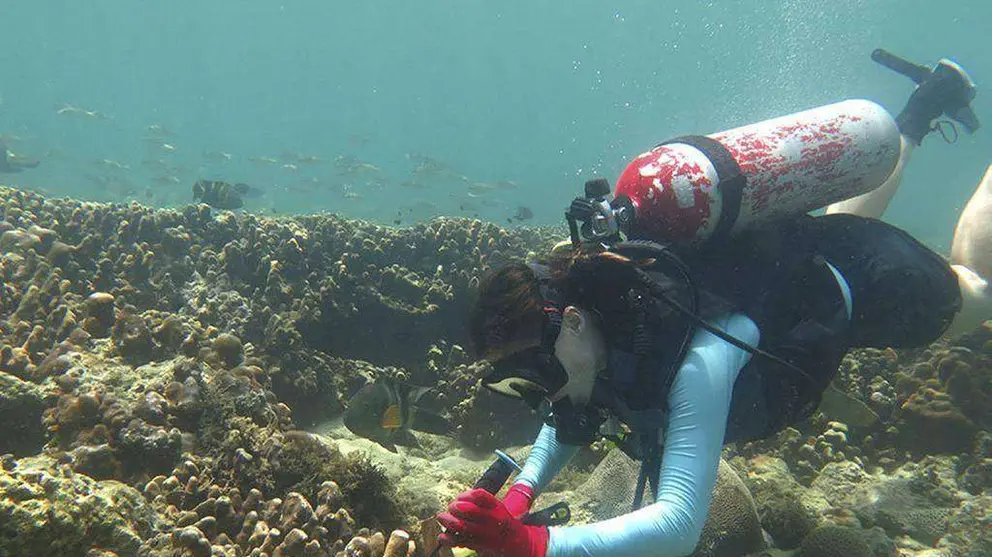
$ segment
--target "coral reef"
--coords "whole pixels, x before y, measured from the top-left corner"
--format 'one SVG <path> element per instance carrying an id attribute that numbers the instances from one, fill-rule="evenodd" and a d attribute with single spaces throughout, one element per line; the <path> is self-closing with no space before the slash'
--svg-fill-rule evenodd
<path id="1" fill-rule="evenodd" d="M 821 502 L 807 496 L 802 487 L 792 476 L 785 462 L 781 459 L 759 455 L 746 463 L 736 458 L 732 464 L 746 477 L 746 484 L 754 498 L 761 525 L 769 534 L 777 547 L 784 549 L 795 549 L 812 529 L 816 527 L 820 517 L 819 512 L 826 506 L 825 501 Z"/>
<path id="2" fill-rule="evenodd" d="M 173 525 L 172 529 L 149 539 L 143 545 L 141 555 L 172 555 L 175 549 L 185 549 L 191 555 L 253 555 L 259 553 L 284 556 L 299 555 L 338 555 L 350 544 L 365 544 L 378 548 L 378 555 L 385 551 L 385 541 L 381 531 L 372 536 L 378 542 L 372 543 L 368 528 L 358 528 L 352 513 L 346 508 L 349 498 L 334 480 L 324 480 L 314 491 L 312 500 L 298 492 L 287 491 L 285 496 L 266 499 L 259 488 L 224 487 L 213 478 L 209 460 L 189 457 L 178 465 L 168 477 L 160 474 L 145 485 L 143 490 L 152 507 Z M 362 497 L 374 499 L 383 494 L 363 493 Z"/>
<path id="3" fill-rule="evenodd" d="M 490 265 L 525 255 L 530 247 L 550 242 L 550 234 L 526 230 L 512 232 L 480 221 L 440 219 L 403 230 L 325 215 L 280 220 L 212 211 L 204 205 L 157 212 L 137 204 L 111 205 L 52 199 L 4 188 L 0 208 L 3 253 L 0 264 L 0 413 L 6 427 L 0 436 L 5 468 L 15 469 L 16 457 L 44 452 L 53 470 L 93 482 L 92 492 L 120 481 L 145 491 L 159 534 L 143 528 L 127 546 L 105 543 L 107 550 L 130 554 L 144 540 L 143 550 L 184 548 L 191 553 L 263 551 L 282 555 L 339 553 L 349 546 L 352 553 L 382 555 L 386 537 L 361 527 L 393 528 L 423 518 L 402 509 L 390 479 L 366 456 L 341 453 L 331 444 L 296 429 L 292 408 L 299 409 L 300 422 L 309 425 L 337 416 L 351 393 L 380 372 L 440 385 L 436 402 L 453 414 L 478 376 L 466 371 L 472 361 L 456 343 L 465 341 L 461 318 L 480 276 Z M 468 431 L 492 430 L 491 412 L 464 413 Z M 312 500 L 317 521 L 288 519 L 280 504 L 305 516 Z M 438 364 L 437 342 L 447 351 L 444 364 Z M 241 504 L 255 500 L 258 517 Z M 243 527 L 253 542 L 236 540 Z M 46 522 L 36 532 L 59 526 Z"/>
<path id="4" fill-rule="evenodd" d="M 122 555 L 135 555 L 143 542 L 161 526 L 159 518 L 138 490 L 116 481 L 98 481 L 45 457 L 31 457 L 6 463 L 0 471 L 0 555 L 84 555 L 92 548 L 97 547 Z"/>
<path id="5" fill-rule="evenodd" d="M 442 491 L 415 494 L 402 475 L 423 479 L 402 462 L 387 470 L 371 457 L 308 431 L 337 418 L 353 392 L 380 374 L 435 388 L 429 401 L 459 425 L 452 444 L 478 451 L 529 443 L 542 421 L 523 404 L 507 404 L 478 385 L 488 368 L 467 352 L 465 317 L 481 276 L 492 266 L 547 249 L 562 230 L 506 228 L 476 220 L 441 218 L 407 228 L 391 228 L 326 214 L 278 219 L 216 211 L 204 205 L 157 211 L 138 205 L 84 204 L 0 187 L 0 517 L 0 554 L 174 555 L 402 557 L 414 552 L 418 520 L 438 510 L 439 498 L 472 482 L 473 468 L 432 470 L 449 475 Z M 763 441 L 729 447 L 724 454 L 744 483 L 735 483 L 724 466 L 701 551 L 728 556 L 762 549 L 757 523 L 768 533 L 775 550 L 795 550 L 799 555 L 992 554 L 987 533 L 992 525 L 992 328 L 985 326 L 957 342 L 911 351 L 860 349 L 845 358 L 834 385 L 871 408 L 881 418 L 874 425 L 845 424 L 842 416 L 816 415 Z M 553 499 L 603 475 L 584 471 L 603 458 L 604 451 L 586 451 L 554 486 Z M 427 439 L 408 453 L 428 462 L 447 445 Z M 576 514 L 617 510 L 602 501 L 576 501 Z"/>
<path id="6" fill-rule="evenodd" d="M 38 385 L 0 371 L 0 423 L 4 425 L 0 430 L 0 446 L 2 450 L 20 456 L 37 453 L 46 441 L 45 432 L 40 420 L 47 404 L 45 392 Z"/>
<path id="7" fill-rule="evenodd" d="M 763 528 L 770 534 L 776 546 L 783 549 L 800 548 L 800 555 L 841 555 L 846 553 L 818 553 L 814 551 L 829 551 L 830 544 L 808 542 L 810 537 L 827 525 L 845 528 L 844 533 L 864 541 L 875 555 L 889 555 L 897 549 L 907 555 L 936 548 L 956 554 L 981 554 L 985 541 L 976 533 L 990 524 L 987 508 L 988 495 L 976 497 L 958 487 L 959 463 L 955 457 L 935 456 L 908 463 L 888 474 L 879 468 L 870 473 L 857 464 L 849 461 L 832 462 L 823 466 L 809 487 L 804 487 L 792 476 L 785 461 L 779 458 L 761 455 L 747 459 L 736 457 L 733 461 L 754 496 Z"/>
<path id="8" fill-rule="evenodd" d="M 800 557 L 873 557 L 873 552 L 862 534 L 857 529 L 832 525 L 824 525 L 815 529 L 804 539 L 799 552 Z"/>
<path id="9" fill-rule="evenodd" d="M 701 537 L 692 557 L 722 557 L 756 552 L 764 549 L 765 543 L 755 503 L 749 491 L 736 472 L 727 462 L 721 460 L 706 523 L 704 525 Z"/>

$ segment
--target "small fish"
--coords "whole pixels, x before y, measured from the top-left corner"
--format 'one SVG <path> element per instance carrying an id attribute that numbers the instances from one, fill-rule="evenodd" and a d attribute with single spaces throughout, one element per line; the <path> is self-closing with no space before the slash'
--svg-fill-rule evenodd
<path id="1" fill-rule="evenodd" d="M 230 153 L 219 151 L 204 151 L 203 156 L 207 160 L 223 162 L 232 160 L 235 157 Z"/>
<path id="2" fill-rule="evenodd" d="M 830 384 L 824 392 L 818 410 L 826 415 L 831 419 L 856 427 L 869 427 L 875 424 L 879 418 L 877 414 L 863 402 L 851 396 Z"/>
<path id="3" fill-rule="evenodd" d="M 252 193 L 253 188 L 244 183 L 231 184 L 226 182 L 214 180 L 199 180 L 194 183 L 192 190 L 194 199 L 218 209 L 234 210 L 240 208 L 244 205 L 244 198 Z"/>
<path id="4" fill-rule="evenodd" d="M 87 110 L 71 105 L 66 104 L 56 110 L 56 114 L 64 116 L 80 116 L 88 119 L 99 120 L 108 120 L 112 118 L 109 115 L 96 111 Z"/>
<path id="5" fill-rule="evenodd" d="M 171 175 L 163 175 L 155 178 L 154 181 L 156 184 L 165 186 L 170 185 L 174 185 L 179 183 L 182 181 L 177 176 Z"/>
<path id="6" fill-rule="evenodd" d="M 491 183 L 485 182 L 474 182 L 468 186 L 468 191 L 472 194 L 481 195 L 496 189 L 496 185 Z"/>
<path id="7" fill-rule="evenodd" d="M 169 137 L 173 135 L 172 132 L 163 126 L 158 124 L 153 124 L 146 126 L 146 132 L 150 135 L 162 137 Z"/>
<path id="8" fill-rule="evenodd" d="M 356 176 L 365 176 L 365 177 L 377 175 L 383 172 L 381 168 L 373 164 L 361 160 L 355 157 L 342 155 L 335 158 L 334 165 L 340 175 L 355 177 Z"/>
<path id="9" fill-rule="evenodd" d="M 290 163 L 307 164 L 315 164 L 323 162 L 323 159 L 314 155 L 307 155 L 299 153 L 284 153 L 281 158 L 285 161 Z"/>
<path id="10" fill-rule="evenodd" d="M 130 170 L 131 168 L 128 164 L 122 163 L 109 159 L 104 158 L 94 162 L 97 165 L 118 170 Z"/>
<path id="11" fill-rule="evenodd" d="M 267 156 L 260 156 L 258 157 L 249 157 L 249 161 L 258 163 L 269 164 L 277 164 L 279 161 L 275 158 Z"/>
<path id="12" fill-rule="evenodd" d="M 39 165 L 39 161 L 29 160 L 21 156 L 14 153 L 7 148 L 5 143 L 0 142 L 0 173 L 18 173 L 27 168 L 34 168 Z"/>
<path id="13" fill-rule="evenodd" d="M 506 220 L 510 223 L 515 222 L 521 222 L 532 219 L 534 215 L 532 210 L 525 206 L 518 206 L 516 213 Z"/>
<path id="14" fill-rule="evenodd" d="M 396 445 L 407 446 L 420 446 L 410 430 L 414 430 L 441 435 L 450 435 L 454 430 L 454 426 L 447 419 L 422 409 L 418 406 L 418 402 L 431 388 L 413 386 L 389 378 L 381 377 L 374 382 L 367 384 L 356 393 L 350 400 L 344 415 L 344 425 L 354 434 L 374 441 L 393 453 L 397 452 Z"/>
<path id="15" fill-rule="evenodd" d="M 415 215 L 419 218 L 422 218 L 438 214 L 439 213 L 437 205 L 430 201 L 421 199 L 419 200 L 415 200 L 409 205 L 404 205 L 400 207 L 401 210 L 405 210 L 410 216 Z"/>
<path id="16" fill-rule="evenodd" d="M 449 166 L 440 160 L 424 155 L 417 153 L 409 153 L 405 156 L 409 160 L 414 161 L 416 165 L 414 169 L 414 174 L 424 174 L 429 175 L 450 172 Z"/>

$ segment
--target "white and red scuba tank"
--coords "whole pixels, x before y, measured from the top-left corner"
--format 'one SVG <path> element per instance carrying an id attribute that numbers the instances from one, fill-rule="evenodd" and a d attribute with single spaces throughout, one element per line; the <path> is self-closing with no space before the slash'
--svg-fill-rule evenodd
<path id="1" fill-rule="evenodd" d="M 578 198 L 567 213 L 575 240 L 579 234 L 572 215 L 584 215 L 582 235 L 589 241 L 618 230 L 658 242 L 693 242 L 732 234 L 759 222 L 806 212 L 871 191 L 883 184 L 899 161 L 901 140 L 895 120 L 882 106 L 866 100 L 849 100 L 705 136 L 690 136 L 674 139 L 636 157 L 619 177 L 610 211 L 606 181 L 587 183 L 585 202 Z"/>

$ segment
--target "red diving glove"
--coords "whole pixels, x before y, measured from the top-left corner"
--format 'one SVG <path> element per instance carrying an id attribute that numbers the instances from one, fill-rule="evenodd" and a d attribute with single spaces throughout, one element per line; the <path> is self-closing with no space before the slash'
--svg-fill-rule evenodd
<path id="1" fill-rule="evenodd" d="M 496 555 L 506 557 L 545 557 L 549 538 L 549 532 L 547 526 L 525 525 L 520 518 L 512 516 L 506 505 L 489 492 L 476 488 L 461 494 L 449 506 L 448 513 L 442 513 L 437 516 L 438 520 L 447 530 L 439 535 L 439 542 L 445 545 L 466 547 L 488 555 Z"/>
<path id="2" fill-rule="evenodd" d="M 513 517 L 520 518 L 529 512 L 533 504 L 535 497 L 534 490 L 528 486 L 522 483 L 515 483 L 509 488 L 502 501 L 506 508 Z"/>

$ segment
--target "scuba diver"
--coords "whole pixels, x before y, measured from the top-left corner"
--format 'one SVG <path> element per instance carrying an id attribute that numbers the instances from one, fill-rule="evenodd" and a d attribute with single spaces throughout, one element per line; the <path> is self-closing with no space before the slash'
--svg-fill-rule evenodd
<path id="1" fill-rule="evenodd" d="M 606 180 L 591 180 L 566 213 L 572 240 L 558 245 L 545 263 L 512 263 L 489 273 L 481 283 L 470 321 L 470 334 L 477 353 L 493 365 L 482 385 L 549 413 L 523 468 L 501 500 L 485 488 L 465 491 L 439 516 L 439 544 L 471 548 L 484 554 L 521 557 L 687 555 L 694 551 L 705 521 L 724 443 L 763 439 L 812 415 L 849 349 L 860 347 L 922 347 L 945 335 L 967 332 L 992 315 L 984 280 L 992 275 L 992 237 L 982 230 L 992 214 L 992 166 L 961 216 L 956 230 L 951 264 L 906 233 L 877 219 L 897 188 L 908 154 L 934 130 L 946 135 L 949 122 L 933 124 L 942 114 L 973 132 L 980 126 L 970 106 L 976 88 L 963 69 L 945 58 L 932 68 L 915 65 L 878 49 L 872 59 L 915 80 L 917 86 L 897 119 L 869 101 L 847 101 L 707 136 L 679 137 L 635 158 L 618 179 L 612 200 Z M 533 500 L 581 447 L 605 436 L 642 464 L 631 513 L 591 524 L 552 527 L 528 519 Z M 653 502 L 641 507 L 644 487 L 649 486 Z M 812 217 L 808 212 L 830 205 L 826 215 Z"/>

